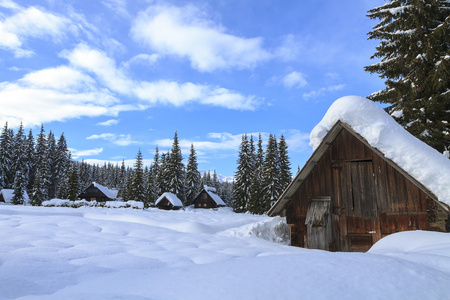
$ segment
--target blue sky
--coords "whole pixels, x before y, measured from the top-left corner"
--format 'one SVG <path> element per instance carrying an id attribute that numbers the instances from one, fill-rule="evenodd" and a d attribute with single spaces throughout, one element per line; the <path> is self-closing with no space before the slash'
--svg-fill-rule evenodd
<path id="1" fill-rule="evenodd" d="M 231 176 L 235 173 L 238 149 L 243 133 L 258 135 L 260 131 L 265 140 L 270 132 L 278 137 L 283 133 L 288 143 L 293 171 L 304 164 L 312 152 L 309 142 L 309 132 L 321 119 L 333 101 L 345 95 L 365 96 L 383 88 L 382 80 L 363 71 L 363 67 L 372 63 L 371 58 L 378 41 L 367 41 L 367 34 L 376 23 L 365 16 L 368 9 L 384 4 L 382 0 L 326 1 L 322 0 L 286 1 L 267 0 L 165 1 L 138 0 L 68 1 L 20 1 L 0 0 L 0 125 L 9 122 L 10 127 L 17 126 L 21 121 L 37 135 L 41 124 L 57 136 L 64 132 L 75 159 L 96 163 L 126 160 L 131 166 L 140 148 L 148 165 L 153 157 L 156 144 L 162 152 L 170 149 L 177 130 L 184 157 L 188 156 L 191 142 L 196 149 L 200 169 L 215 170 L 220 174 Z"/>

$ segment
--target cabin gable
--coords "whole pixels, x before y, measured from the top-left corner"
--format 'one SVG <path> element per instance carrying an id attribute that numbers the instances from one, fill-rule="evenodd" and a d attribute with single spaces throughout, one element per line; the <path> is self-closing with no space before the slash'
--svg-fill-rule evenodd
<path id="1" fill-rule="evenodd" d="M 366 251 L 378 240 L 391 233 L 408 230 L 428 230 L 445 231 L 445 222 L 447 215 L 439 204 L 437 198 L 377 150 L 373 148 L 360 136 L 345 124 L 338 123 L 331 130 L 306 164 L 269 212 L 271 216 L 285 212 L 287 222 L 291 231 L 291 245 L 335 251 Z"/>

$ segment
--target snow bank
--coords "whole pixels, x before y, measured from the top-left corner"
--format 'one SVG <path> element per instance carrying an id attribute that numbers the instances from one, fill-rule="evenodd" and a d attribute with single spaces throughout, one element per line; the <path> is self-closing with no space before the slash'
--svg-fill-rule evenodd
<path id="1" fill-rule="evenodd" d="M 354 96 L 349 96 L 338 99 L 334 102 L 318 125 L 312 131 L 310 135 L 310 144 L 314 150 L 318 147 L 325 136 L 332 127 L 339 121 L 346 123 L 359 134 L 366 139 L 371 146 L 381 151 L 385 156 L 393 161 L 436 195 L 440 201 L 450 205 L 450 160 L 445 156 L 419 140 L 410 134 L 401 126 L 379 106 L 375 103 L 365 98 Z"/>
<path id="2" fill-rule="evenodd" d="M 288 225 L 286 223 L 285 218 L 278 217 L 274 217 L 274 218 L 242 226 L 243 227 L 231 229 L 225 233 L 229 234 L 227 235 L 238 237 L 246 237 L 253 236 L 274 242 L 288 245 L 290 242 L 290 238 Z"/>
<path id="3" fill-rule="evenodd" d="M 259 299 L 447 299 L 450 294 L 450 272 L 448 234 L 428 232 L 411 232 L 406 235 L 394 234 L 380 241 L 367 253 L 337 253 L 292 247 L 254 237 L 277 236 L 272 231 L 283 223 L 281 218 L 233 213 L 226 209 L 212 210 L 165 211 L 154 208 L 146 210 L 85 208 L 76 210 L 63 207 L 0 206 L 0 299 L 43 299 L 47 300 L 104 299 L 217 299 Z"/>
<path id="4" fill-rule="evenodd" d="M 74 201 L 66 199 L 59 199 L 55 198 L 50 200 L 44 201 L 42 202 L 42 206 L 47 207 L 71 207 L 76 208 L 84 206 L 98 207 L 117 208 L 128 208 L 143 209 L 145 204 L 139 201 L 130 200 L 126 202 L 120 201 L 108 201 L 104 202 L 90 201 L 86 201 L 85 199 L 79 200 Z"/>

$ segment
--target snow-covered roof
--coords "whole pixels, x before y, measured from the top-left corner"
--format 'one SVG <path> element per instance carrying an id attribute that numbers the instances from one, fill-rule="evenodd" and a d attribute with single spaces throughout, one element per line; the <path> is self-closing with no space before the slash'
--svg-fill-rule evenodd
<path id="1" fill-rule="evenodd" d="M 93 182 L 94 187 L 98 188 L 104 195 L 111 199 L 116 199 L 118 194 L 118 190 L 110 189 L 95 182 Z"/>
<path id="2" fill-rule="evenodd" d="M 211 191 L 215 193 L 217 192 L 215 187 L 211 187 L 206 185 L 204 185 L 204 189 L 207 191 Z"/>
<path id="3" fill-rule="evenodd" d="M 377 149 L 438 197 L 438 200 L 450 205 L 450 160 L 442 154 L 410 134 L 376 103 L 365 98 L 356 96 L 348 96 L 336 100 L 331 106 L 321 121 L 315 126 L 310 135 L 310 144 L 315 151 L 319 146 L 326 135 L 335 124 L 339 121 L 344 122 L 365 139 L 372 147 Z"/>
<path id="4" fill-rule="evenodd" d="M 204 188 L 205 192 L 216 202 L 217 205 L 227 206 L 226 205 L 222 199 L 216 194 L 216 189 L 214 187 L 210 187 L 205 185 Z"/>
<path id="5" fill-rule="evenodd" d="M 12 189 L 2 189 L 0 192 L 2 194 L 3 198 L 5 201 L 5 203 L 11 203 L 12 199 L 14 196 L 14 190 Z M 29 198 L 27 193 L 28 192 L 24 191 L 24 199 L 25 203 L 27 203 L 29 202 Z"/>
<path id="6" fill-rule="evenodd" d="M 165 192 L 156 200 L 155 205 L 156 205 L 162 200 L 165 198 L 169 201 L 170 201 L 173 206 L 175 206 L 182 207 L 183 205 L 180 199 L 174 194 L 169 192 Z"/>

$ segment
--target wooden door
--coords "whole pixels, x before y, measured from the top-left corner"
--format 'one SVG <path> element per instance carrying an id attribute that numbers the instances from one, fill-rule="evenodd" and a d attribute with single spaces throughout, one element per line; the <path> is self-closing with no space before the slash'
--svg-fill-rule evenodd
<path id="1" fill-rule="evenodd" d="M 330 197 L 320 199 L 314 199 L 309 203 L 305 221 L 305 223 L 307 226 L 307 247 L 311 249 L 315 249 L 330 250 L 329 246 L 332 241 L 332 230 Z"/>
<path id="2" fill-rule="evenodd" d="M 350 162 L 350 182 L 351 192 L 347 201 L 347 225 L 348 245 L 350 251 L 367 251 L 377 239 L 373 238 L 380 232 L 379 223 L 377 217 L 377 206 L 376 189 L 375 176 L 373 170 L 373 164 L 371 160 L 365 161 L 354 161 Z"/>

